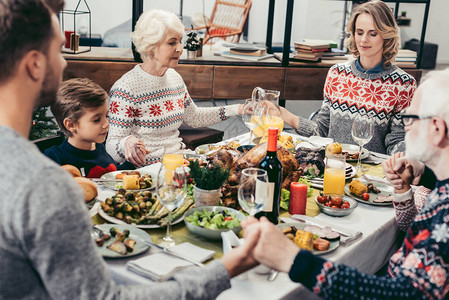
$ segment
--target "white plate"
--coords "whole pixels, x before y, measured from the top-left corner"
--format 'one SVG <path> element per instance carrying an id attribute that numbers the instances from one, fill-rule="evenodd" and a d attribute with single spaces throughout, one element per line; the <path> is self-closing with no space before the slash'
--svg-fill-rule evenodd
<path id="1" fill-rule="evenodd" d="M 114 258 L 120 258 L 138 255 L 144 252 L 148 249 L 148 245 L 141 242 L 140 239 L 151 243 L 152 239 L 150 235 L 144 231 L 133 226 L 127 225 L 106 224 L 96 225 L 97 228 L 110 235 L 110 229 L 113 227 L 117 228 L 121 233 L 126 229 L 130 231 L 129 238 L 136 241 L 133 251 L 123 255 L 117 252 L 111 250 L 106 247 L 111 244 L 115 241 L 115 238 L 111 236 L 109 240 L 104 242 L 104 245 L 102 247 L 97 246 L 98 251 L 103 257 Z M 94 228 L 92 232 L 92 237 L 94 240 L 98 237 Z"/>
<path id="2" fill-rule="evenodd" d="M 139 170 L 134 170 L 137 171 L 141 174 L 141 176 L 145 175 L 149 175 L 151 176 L 153 181 L 153 185 L 149 188 L 134 190 L 130 190 L 133 191 L 138 191 L 136 192 L 150 190 L 155 188 L 155 181 L 157 177 L 156 174 L 151 173 Z M 133 170 L 123 170 L 119 171 L 116 171 L 107 173 L 101 176 L 101 179 L 111 180 L 116 179 L 116 175 L 121 173 L 124 172 L 130 172 Z M 121 183 L 119 182 L 104 182 L 103 185 L 108 188 L 116 191 L 120 189 L 116 185 Z"/>
<path id="3" fill-rule="evenodd" d="M 139 228 L 144 229 L 150 229 L 161 228 L 161 226 L 157 224 L 145 224 L 147 225 L 141 224 L 128 224 L 125 222 L 109 215 L 105 212 L 103 210 L 101 206 L 99 206 L 98 209 L 98 214 L 105 220 L 114 224 L 124 225 L 128 225 Z M 174 225 L 179 223 L 183 221 L 184 217 L 184 215 L 183 215 L 170 224 Z"/>
<path id="4" fill-rule="evenodd" d="M 344 152 L 347 152 L 351 154 L 355 154 L 355 153 L 359 152 L 359 146 L 350 144 L 341 144 L 343 153 Z M 365 159 L 369 157 L 370 153 L 367 149 L 363 148 L 362 147 L 361 160 Z M 346 159 L 347 162 L 352 162 L 357 161 L 357 159 Z"/>
<path id="5" fill-rule="evenodd" d="M 332 143 L 335 141 L 331 138 L 327 138 L 319 136 L 312 136 L 305 140 L 305 141 L 315 145 L 323 146 L 327 146 L 327 145 Z"/>
<path id="6" fill-rule="evenodd" d="M 371 196 L 370 197 L 368 201 L 363 200 L 359 197 L 353 194 L 349 191 L 349 183 L 345 185 L 344 191 L 346 195 L 350 196 L 351 197 L 357 201 L 361 203 L 367 204 L 375 206 L 391 206 L 393 205 L 393 201 L 383 202 L 374 202 L 374 199 L 377 199 L 378 196 L 392 196 L 394 192 L 394 190 L 392 186 L 388 184 L 384 184 L 375 182 L 373 182 L 374 186 L 380 190 L 380 193 L 376 194 L 377 193 L 367 193 Z M 362 183 L 366 184 L 366 181 L 360 178 L 359 179 Z"/>
<path id="7" fill-rule="evenodd" d="M 334 241 L 330 241 L 329 249 L 328 250 L 320 251 L 314 249 L 312 252 L 313 254 L 317 255 L 321 255 L 326 254 L 330 252 L 335 251 L 340 245 L 340 241 L 338 240 Z M 275 226 L 281 229 L 283 229 L 290 226 L 290 227 L 294 227 L 300 230 L 304 229 L 307 226 L 309 226 L 309 224 L 305 224 L 295 222 L 293 223 L 281 223 Z"/>

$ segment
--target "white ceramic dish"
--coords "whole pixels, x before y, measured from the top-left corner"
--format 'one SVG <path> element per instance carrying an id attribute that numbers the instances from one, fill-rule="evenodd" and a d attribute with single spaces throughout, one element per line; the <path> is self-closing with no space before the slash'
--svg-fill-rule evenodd
<path id="1" fill-rule="evenodd" d="M 100 229 L 105 233 L 110 234 L 110 229 L 113 227 L 117 228 L 122 233 L 125 229 L 130 231 L 128 238 L 132 239 L 136 241 L 133 251 L 123 255 L 117 252 L 111 250 L 106 247 L 111 244 L 115 241 L 115 237 L 111 237 L 108 241 L 105 241 L 102 247 L 97 246 L 98 251 L 103 257 L 112 258 L 120 258 L 138 255 L 144 252 L 148 249 L 148 245 L 141 242 L 140 239 L 151 243 L 152 239 L 150 235 L 144 231 L 133 226 L 129 225 L 106 224 L 96 225 L 96 228 Z M 94 240 L 100 236 L 98 236 L 99 232 L 93 228 L 92 231 L 92 237 Z"/>
<path id="2" fill-rule="evenodd" d="M 125 222 L 109 215 L 99 206 L 98 209 L 98 214 L 105 220 L 114 224 L 125 225 L 127 225 L 143 229 L 151 229 L 159 228 L 163 227 L 157 224 L 128 224 Z M 173 225 L 180 223 L 184 219 L 184 215 L 172 222 L 172 226 Z"/>
<path id="3" fill-rule="evenodd" d="M 210 229 L 194 225 L 186 220 L 187 217 L 191 215 L 196 211 L 201 211 L 206 210 L 216 212 L 224 211 L 225 210 L 232 214 L 234 214 L 240 221 L 246 219 L 246 216 L 241 212 L 237 210 L 230 208 L 218 206 L 204 206 L 200 207 L 194 208 L 186 212 L 184 216 L 185 216 L 184 221 L 188 229 L 193 233 L 209 239 L 217 240 L 221 239 L 221 233 L 231 230 L 238 234 L 241 230 L 241 226 L 230 229 Z"/>
<path id="4" fill-rule="evenodd" d="M 312 253 L 316 255 L 320 255 L 327 254 L 327 253 L 335 251 L 340 245 L 340 241 L 338 240 L 334 241 L 332 241 L 331 240 L 330 245 L 328 250 L 320 251 L 314 249 L 312 252 Z M 301 230 L 305 228 L 307 226 L 309 226 L 309 224 L 303 223 L 305 224 L 295 222 L 293 223 L 281 223 L 275 226 L 277 227 L 281 229 L 281 230 L 287 227 L 294 227 Z"/>
<path id="5" fill-rule="evenodd" d="M 151 187 L 143 189 L 133 190 L 131 191 L 142 191 L 151 190 L 155 188 L 156 174 L 151 173 L 139 170 L 138 171 L 141 175 L 141 176 L 145 175 L 149 175 L 152 177 L 153 183 Z M 109 180 L 113 180 L 116 179 L 116 175 L 126 171 L 127 172 L 131 172 L 131 170 L 122 170 L 120 171 L 116 171 L 107 173 L 101 176 L 101 179 Z M 122 185 L 121 182 L 104 182 L 103 185 L 108 188 L 116 191 L 120 189 Z"/>

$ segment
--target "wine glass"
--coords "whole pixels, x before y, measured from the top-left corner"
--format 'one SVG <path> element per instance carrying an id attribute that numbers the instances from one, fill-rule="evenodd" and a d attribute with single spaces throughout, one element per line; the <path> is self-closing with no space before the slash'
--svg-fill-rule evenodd
<path id="1" fill-rule="evenodd" d="M 160 239 L 158 244 L 164 248 L 168 248 L 180 243 L 171 235 L 171 225 L 172 211 L 183 203 L 187 195 L 187 176 L 183 165 L 172 163 L 162 164 L 157 176 L 156 187 L 156 193 L 158 201 L 167 209 L 168 213 L 167 231 L 165 236 Z"/>
<path id="2" fill-rule="evenodd" d="M 250 145 L 252 142 L 252 138 L 253 130 L 257 127 L 258 127 L 261 122 L 261 116 L 260 101 L 258 101 L 254 99 L 246 99 L 242 112 L 242 119 L 245 125 L 250 131 Z"/>
<path id="3" fill-rule="evenodd" d="M 354 140 L 360 147 L 359 151 L 358 160 L 356 167 L 357 173 L 362 174 L 369 170 L 361 165 L 361 160 L 363 145 L 367 144 L 372 138 L 374 133 L 374 123 L 372 119 L 368 116 L 357 115 L 353 120 L 352 131 L 352 136 Z"/>
<path id="4" fill-rule="evenodd" d="M 265 170 L 257 168 L 248 168 L 243 170 L 240 179 L 238 190 L 238 200 L 240 205 L 250 216 L 254 216 L 258 212 L 262 211 L 265 205 L 268 200 L 269 190 L 269 184 L 267 172 Z"/>

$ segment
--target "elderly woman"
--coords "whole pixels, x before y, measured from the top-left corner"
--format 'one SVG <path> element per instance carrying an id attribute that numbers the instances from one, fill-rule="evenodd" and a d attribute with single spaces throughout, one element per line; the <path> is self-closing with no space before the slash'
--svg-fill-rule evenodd
<path id="1" fill-rule="evenodd" d="M 416 81 L 412 76 L 393 64 L 398 50 L 398 31 L 393 14 L 387 5 L 379 0 L 362 4 L 355 9 L 348 25 L 348 30 L 350 37 L 347 42 L 347 46 L 356 59 L 349 62 L 337 64 L 329 69 L 324 88 L 324 100 L 320 110 L 312 121 L 294 115 L 290 112 L 282 108 L 284 120 L 296 130 L 298 134 L 307 136 L 316 135 L 333 138 L 336 142 L 354 144 L 351 133 L 353 119 L 358 115 L 369 115 L 374 121 L 374 135 L 370 142 L 364 146 L 371 151 L 391 154 L 405 149 L 404 138 L 405 134 L 399 113 L 410 104 L 416 85 Z"/>
<path id="2" fill-rule="evenodd" d="M 173 68 L 177 66 L 183 50 L 181 41 L 184 33 L 184 26 L 176 15 L 170 12 L 159 10 L 148 10 L 141 15 L 131 36 L 134 44 L 143 59 L 143 63 L 136 65 L 133 69 L 122 76 L 112 87 L 110 93 L 110 108 L 109 113 L 110 129 L 106 144 L 107 152 L 118 162 L 129 161 L 136 166 L 140 166 L 159 162 L 164 153 L 164 147 L 170 152 L 178 151 L 181 146 L 181 140 L 178 129 L 183 122 L 192 127 L 208 126 L 236 115 L 241 111 L 243 105 L 233 105 L 222 107 L 198 108 L 192 100 L 182 78 Z"/>

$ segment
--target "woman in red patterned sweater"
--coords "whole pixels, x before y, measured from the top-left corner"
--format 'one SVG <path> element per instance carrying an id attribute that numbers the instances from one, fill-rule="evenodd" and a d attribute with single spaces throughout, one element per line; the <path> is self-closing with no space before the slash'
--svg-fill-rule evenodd
<path id="1" fill-rule="evenodd" d="M 347 44 L 350 51 L 355 56 L 356 60 L 335 65 L 329 69 L 324 88 L 324 100 L 320 110 L 313 121 L 296 116 L 285 109 L 281 109 L 285 121 L 296 130 L 298 134 L 306 136 L 316 135 L 333 138 L 336 142 L 354 144 L 351 134 L 352 122 L 356 115 L 370 115 L 374 120 L 375 126 L 373 139 L 364 147 L 372 151 L 389 154 L 405 150 L 404 141 L 404 130 L 399 113 L 409 105 L 416 87 L 416 81 L 412 76 L 393 64 L 398 51 L 399 42 L 397 26 L 393 14 L 387 5 L 380 1 L 364 3 L 356 8 L 348 25 L 349 38 Z"/>

